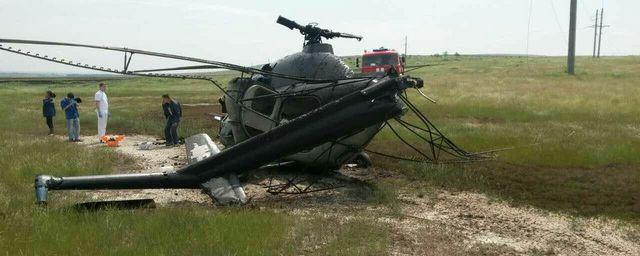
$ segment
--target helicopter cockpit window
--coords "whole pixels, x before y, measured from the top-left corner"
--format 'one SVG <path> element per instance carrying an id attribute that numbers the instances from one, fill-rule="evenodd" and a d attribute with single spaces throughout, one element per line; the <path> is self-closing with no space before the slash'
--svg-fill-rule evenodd
<path id="1" fill-rule="evenodd" d="M 267 116 L 271 116 L 272 112 L 273 112 L 276 100 L 274 97 L 263 97 L 265 98 L 260 98 L 252 100 L 250 106 L 252 109 L 258 112 Z M 276 93 L 264 87 L 260 86 L 255 86 L 253 90 L 244 98 L 253 98 L 270 95 L 274 95 L 272 94 Z"/>
<path id="2" fill-rule="evenodd" d="M 320 102 L 314 97 L 306 96 L 304 97 L 294 97 L 286 99 L 283 101 L 280 113 L 280 119 L 291 120 L 311 111 L 321 106 Z"/>
<path id="3" fill-rule="evenodd" d="M 363 56 L 362 63 L 363 66 L 372 66 L 391 65 L 396 65 L 397 63 L 397 55 L 393 54 L 375 54 L 377 55 L 373 55 Z"/>

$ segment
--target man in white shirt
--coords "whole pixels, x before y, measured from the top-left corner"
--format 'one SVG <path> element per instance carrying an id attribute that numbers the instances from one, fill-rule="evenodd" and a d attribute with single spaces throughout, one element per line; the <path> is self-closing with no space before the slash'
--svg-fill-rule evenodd
<path id="1" fill-rule="evenodd" d="M 99 83 L 99 90 L 95 94 L 94 101 L 95 99 L 95 106 L 98 119 L 97 123 L 98 131 L 98 139 L 99 139 L 106 134 L 106 130 L 107 122 L 109 115 L 108 107 L 109 109 L 108 99 L 106 93 L 107 85 L 103 83 Z"/>

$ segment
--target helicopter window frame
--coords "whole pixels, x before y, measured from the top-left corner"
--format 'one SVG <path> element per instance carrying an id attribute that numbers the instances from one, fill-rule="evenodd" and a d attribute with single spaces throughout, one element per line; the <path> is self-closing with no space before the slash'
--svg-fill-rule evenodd
<path id="1" fill-rule="evenodd" d="M 279 107 L 277 116 L 279 121 L 281 121 L 284 119 L 289 121 L 299 117 L 312 111 L 324 105 L 318 97 L 310 95 L 304 95 L 302 96 L 296 96 L 288 97 L 282 100 Z M 304 111 L 299 111 L 287 117 L 283 116 L 284 113 L 287 109 L 288 102 L 289 103 L 296 100 L 310 100 L 313 102 L 302 102 L 296 104 L 302 104 L 300 105 L 308 108 Z M 312 106 L 310 108 L 307 106 Z M 290 117 L 295 115 L 295 117 Z"/>
<path id="2" fill-rule="evenodd" d="M 262 115 L 267 118 L 271 118 L 277 108 L 278 102 L 276 98 L 272 97 L 267 97 L 259 99 L 255 99 L 243 102 L 243 105 L 248 108 L 253 109 L 254 113 Z M 262 85 L 256 84 L 248 87 L 244 94 L 243 98 L 253 98 L 273 94 L 279 94 L 276 91 Z M 268 101 L 268 103 L 263 106 L 256 106 L 256 104 L 263 104 Z M 261 92 L 266 92 L 264 94 Z"/>

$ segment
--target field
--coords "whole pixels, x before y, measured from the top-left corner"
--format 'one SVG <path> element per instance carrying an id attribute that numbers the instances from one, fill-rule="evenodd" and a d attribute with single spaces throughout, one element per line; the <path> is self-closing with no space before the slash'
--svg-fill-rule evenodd
<path id="1" fill-rule="evenodd" d="M 404 195 L 411 194 L 421 198 L 435 198 L 443 192 L 485 194 L 489 201 L 501 202 L 515 209 L 529 209 L 583 223 L 592 220 L 613 221 L 624 230 L 626 239 L 637 245 L 640 241 L 640 101 L 640 57 L 577 58 L 577 75 L 569 76 L 564 73 L 565 58 L 547 57 L 436 57 L 410 56 L 409 64 L 435 63 L 439 65 L 418 70 L 410 74 L 425 79 L 425 92 L 437 100 L 436 104 L 428 102 L 412 91 L 409 96 L 440 130 L 460 146 L 472 152 L 508 148 L 497 153 L 497 160 L 463 165 L 427 165 L 406 163 L 374 156 L 374 170 L 384 170 L 385 175 L 367 182 L 373 191 L 352 195 L 360 202 L 353 206 L 347 203 L 328 203 L 311 206 L 321 214 L 297 214 L 291 209 L 304 209 L 306 198 L 299 199 L 300 206 L 284 206 L 277 203 L 234 208 L 219 208 L 194 204 L 138 210 L 77 211 L 71 206 L 83 198 L 77 193 L 51 193 L 51 204 L 46 210 L 34 205 L 33 178 L 36 174 L 72 175 L 110 173 L 134 168 L 140 163 L 135 159 L 104 148 L 88 148 L 48 136 L 44 119 L 41 115 L 41 98 L 45 90 L 54 90 L 60 99 L 69 91 L 90 102 L 98 80 L 3 81 L 0 86 L 0 251 L 8 255 L 33 254 L 196 254 L 251 255 L 255 254 L 386 255 L 406 245 L 403 234 L 383 222 L 372 222 L 357 218 L 335 217 L 341 214 L 352 216 L 381 214 L 390 218 L 407 215 Z M 160 95 L 169 93 L 184 104 L 216 103 L 220 93 L 210 83 L 201 81 L 134 78 L 107 80 L 112 116 L 109 122 L 110 133 L 162 135 L 163 118 L 160 106 Z M 409 251 L 437 254 L 496 254 L 513 251 L 500 245 L 463 245 L 469 240 L 454 232 L 441 235 L 430 221 L 418 236 L 425 241 Z M 186 118 L 181 129 L 182 136 L 204 132 L 215 138 L 217 125 L 203 113 L 216 111 L 213 106 L 185 107 Z M 397 154 L 416 155 L 398 141 L 389 130 L 383 130 L 370 145 L 370 149 Z M 81 110 L 82 134 L 85 140 L 94 140 L 96 118 L 92 106 L 86 102 Z M 56 120 L 56 134 L 64 136 L 64 117 L 59 111 Z M 215 78 L 222 82 L 228 81 L 233 75 L 226 73 Z M 544 254 L 550 251 L 524 250 L 530 254 Z M 375 209 L 368 213 L 357 212 L 363 209 Z"/>

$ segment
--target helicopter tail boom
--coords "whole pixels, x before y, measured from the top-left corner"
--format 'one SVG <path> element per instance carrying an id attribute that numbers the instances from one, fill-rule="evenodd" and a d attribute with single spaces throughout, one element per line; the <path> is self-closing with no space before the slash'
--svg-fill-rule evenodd
<path id="1" fill-rule="evenodd" d="M 200 188 L 199 180 L 196 176 L 178 174 L 174 172 L 156 172 L 154 173 L 118 174 L 110 175 L 96 175 L 68 177 L 56 177 L 49 175 L 39 175 L 35 177 L 36 203 L 46 203 L 47 197 L 48 190 L 83 190 L 90 189 L 94 190 L 103 189 L 143 189 L 166 188 Z"/>

